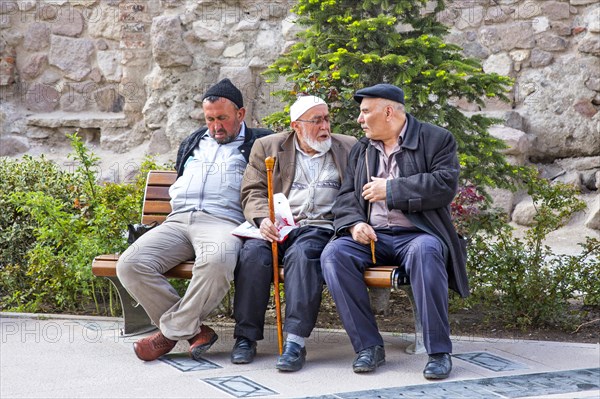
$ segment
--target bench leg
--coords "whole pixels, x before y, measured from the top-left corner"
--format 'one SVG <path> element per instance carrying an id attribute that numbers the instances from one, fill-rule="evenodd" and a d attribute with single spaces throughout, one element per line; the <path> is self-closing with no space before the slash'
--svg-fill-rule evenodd
<path id="1" fill-rule="evenodd" d="M 405 291 L 410 301 L 413 312 L 414 319 L 415 325 L 415 336 L 414 343 L 410 344 L 406 349 L 406 353 L 413 354 L 418 354 L 425 353 L 426 351 L 423 341 L 423 333 L 422 326 L 419 313 L 417 309 L 412 290 L 410 285 L 403 285 L 398 287 Z"/>
<path id="2" fill-rule="evenodd" d="M 120 299 L 124 322 L 124 326 L 121 331 L 121 335 L 126 336 L 132 336 L 142 334 L 156 329 L 156 325 L 153 325 L 149 317 L 146 313 L 142 306 L 135 301 L 124 287 L 116 276 L 112 277 L 105 277 L 111 281 L 111 282 L 117 291 Z"/>

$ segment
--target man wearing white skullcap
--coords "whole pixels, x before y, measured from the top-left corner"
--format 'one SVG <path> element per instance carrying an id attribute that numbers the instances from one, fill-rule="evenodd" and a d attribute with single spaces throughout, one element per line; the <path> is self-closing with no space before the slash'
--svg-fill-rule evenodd
<path id="1" fill-rule="evenodd" d="M 250 155 L 250 160 L 243 179 L 241 188 L 242 204 L 246 220 L 260 228 L 260 233 L 264 239 L 247 239 L 242 248 L 235 276 L 234 316 L 236 322 L 234 333 L 236 341 L 231 354 L 232 364 L 251 363 L 256 353 L 256 342 L 263 339 L 265 313 L 269 302 L 271 281 L 273 277 L 271 243 L 279 240 L 278 229 L 269 219 L 269 214 L 265 158 L 270 156 L 276 159 L 273 171 L 273 193 L 282 192 L 288 198 L 295 223 L 300 226 L 293 230 L 286 239 L 278 244 L 279 261 L 285 268 L 285 293 L 286 301 L 284 330 L 287 334 L 283 354 L 277 359 L 276 368 L 281 371 L 296 371 L 301 369 L 306 358 L 305 338 L 309 337 L 315 325 L 320 305 L 323 282 L 320 263 L 320 253 L 333 234 L 332 216 L 331 209 L 340 187 L 350 150 L 357 141 L 354 137 L 330 133 L 329 109 L 325 101 L 315 96 L 302 96 L 289 108 L 292 132 L 275 134 L 256 141 Z"/>

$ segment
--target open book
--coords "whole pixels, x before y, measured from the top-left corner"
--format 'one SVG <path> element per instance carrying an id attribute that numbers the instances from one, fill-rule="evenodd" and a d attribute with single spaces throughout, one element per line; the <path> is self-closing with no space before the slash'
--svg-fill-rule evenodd
<path id="1" fill-rule="evenodd" d="M 273 195 L 274 208 L 276 223 L 275 223 L 279 231 L 279 242 L 283 242 L 287 236 L 291 231 L 299 226 L 295 223 L 288 200 L 283 193 L 277 193 Z M 255 238 L 264 239 L 261 235 L 259 229 L 251 224 L 251 223 L 247 221 L 242 224 L 232 231 L 233 235 L 244 238 Z"/>

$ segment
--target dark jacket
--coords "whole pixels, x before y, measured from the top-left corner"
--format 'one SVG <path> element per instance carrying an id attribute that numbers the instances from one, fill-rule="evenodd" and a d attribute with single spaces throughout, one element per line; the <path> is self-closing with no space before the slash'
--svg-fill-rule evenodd
<path id="1" fill-rule="evenodd" d="M 177 177 L 180 177 L 183 173 L 185 163 L 188 158 L 192 155 L 194 150 L 198 145 L 200 141 L 207 134 L 207 127 L 202 127 L 186 138 L 180 145 L 178 150 L 175 168 L 177 172 Z M 244 143 L 238 147 L 239 150 L 248 163 L 250 151 L 256 139 L 267 135 L 273 133 L 271 130 L 259 128 L 250 128 L 246 125 L 245 138 Z"/>
<path id="2" fill-rule="evenodd" d="M 402 151 L 395 155 L 399 170 L 400 177 L 390 180 L 387 185 L 387 208 L 401 210 L 413 224 L 422 230 L 437 237 L 444 245 L 449 283 L 449 287 L 464 297 L 468 296 L 469 290 L 466 269 L 466 247 L 464 239 L 459 237 L 452 223 L 450 211 L 450 205 L 458 189 L 459 165 L 456 152 L 457 145 L 451 133 L 444 129 L 430 124 L 421 122 L 407 113 L 407 129 L 401 146 Z M 370 143 L 369 138 L 363 137 L 353 148 L 350 154 L 347 172 L 333 209 L 335 217 L 334 226 L 338 235 L 348 234 L 346 229 L 360 222 L 368 222 L 370 210 L 369 202 L 362 197 L 362 188 L 377 171 L 379 160 L 379 153 Z"/>

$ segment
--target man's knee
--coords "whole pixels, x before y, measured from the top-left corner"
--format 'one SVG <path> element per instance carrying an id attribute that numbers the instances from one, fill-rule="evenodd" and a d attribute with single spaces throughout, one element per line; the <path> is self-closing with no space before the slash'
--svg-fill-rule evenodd
<path id="1" fill-rule="evenodd" d="M 136 275 L 139 274 L 139 265 L 140 263 L 137 255 L 139 254 L 139 247 L 134 243 L 120 256 L 117 262 L 116 268 L 116 272 L 117 276 L 121 282 L 126 283 L 131 280 L 136 278 Z"/>
<path id="2" fill-rule="evenodd" d="M 257 239 L 253 239 L 251 240 L 247 240 L 243 245 L 240 251 L 239 258 L 239 263 L 246 265 L 260 265 L 266 267 L 270 267 L 272 260 L 272 256 L 269 243 L 265 241 Z"/>
<path id="3" fill-rule="evenodd" d="M 338 264 L 342 263 L 344 262 L 340 262 L 341 256 L 340 245 L 336 240 L 327 244 L 323 250 L 321 256 L 321 266 L 324 274 L 327 273 L 333 272 L 338 269 Z"/>
<path id="4" fill-rule="evenodd" d="M 443 256 L 443 248 L 441 243 L 436 237 L 429 235 L 424 234 L 418 237 L 411 242 L 408 249 L 408 254 L 414 256 L 423 257 L 428 258 L 432 256 Z"/>
<path id="5" fill-rule="evenodd" d="M 265 241 L 256 239 L 258 240 L 247 240 L 242 247 L 240 252 L 236 270 L 236 277 L 242 274 L 246 278 L 259 275 L 271 276 L 272 272 L 272 255 L 270 249 L 265 245 Z"/>

